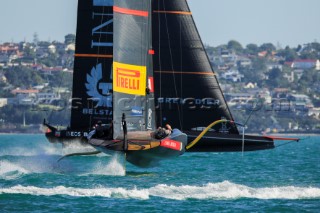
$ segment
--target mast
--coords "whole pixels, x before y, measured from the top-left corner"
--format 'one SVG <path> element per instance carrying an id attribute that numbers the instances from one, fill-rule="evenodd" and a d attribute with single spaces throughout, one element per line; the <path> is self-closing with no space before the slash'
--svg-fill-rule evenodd
<path id="1" fill-rule="evenodd" d="M 74 63 L 74 69 L 72 95 L 71 121 L 70 125 L 71 129 L 86 130 L 90 128 L 95 123 L 100 120 L 104 123 L 109 123 L 112 119 L 112 81 L 113 35 L 113 0 L 78 0 L 78 7 L 75 56 Z"/>
<path id="2" fill-rule="evenodd" d="M 151 0 L 114 0 L 114 42 L 113 83 L 114 92 L 113 97 L 114 115 L 113 113 L 114 131 L 114 139 L 122 136 L 121 120 L 124 113 L 128 132 L 135 131 L 144 131 L 148 129 L 154 129 L 155 124 L 154 117 L 154 101 L 153 88 L 150 82 L 153 80 L 152 55 L 148 54 L 152 52 L 151 43 Z"/>
<path id="3" fill-rule="evenodd" d="M 157 115 L 159 126 L 169 122 L 173 127 L 185 130 L 190 130 L 199 127 L 205 127 L 214 121 L 224 118 L 228 120 L 233 120 L 232 116 L 221 90 L 216 76 L 210 64 L 204 47 L 196 27 L 186 0 L 153 0 L 153 44 L 155 52 L 154 59 L 155 85 L 156 91 L 155 91 Z M 227 124 L 230 133 L 238 134 L 237 127 Z M 218 132 L 222 125 L 218 125 L 215 128 Z"/>

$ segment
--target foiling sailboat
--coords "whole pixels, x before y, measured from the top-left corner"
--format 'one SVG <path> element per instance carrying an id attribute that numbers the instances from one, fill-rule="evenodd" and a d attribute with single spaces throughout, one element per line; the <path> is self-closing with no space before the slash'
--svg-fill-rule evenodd
<path id="1" fill-rule="evenodd" d="M 239 133 L 238 128 L 243 129 L 243 125 L 235 122 L 222 93 L 215 74 L 212 69 L 186 0 L 79 0 L 73 85 L 73 93 L 70 129 L 59 130 L 44 122 L 48 129 L 46 136 L 50 142 L 56 142 L 67 143 L 77 138 L 87 144 L 89 131 L 99 121 L 105 124 L 112 124 L 113 138 L 93 137 L 88 142 L 98 149 L 105 152 L 112 150 L 121 151 L 127 153 L 127 160 L 138 166 L 148 166 L 165 157 L 181 155 L 184 151 L 193 152 L 239 151 L 250 151 L 274 148 L 274 138 L 267 136 L 252 136 Z M 181 130 L 164 139 L 155 140 L 150 134 L 159 126 L 163 126 L 168 122 L 174 127 Z M 170 140 L 175 141 L 170 148 Z"/>

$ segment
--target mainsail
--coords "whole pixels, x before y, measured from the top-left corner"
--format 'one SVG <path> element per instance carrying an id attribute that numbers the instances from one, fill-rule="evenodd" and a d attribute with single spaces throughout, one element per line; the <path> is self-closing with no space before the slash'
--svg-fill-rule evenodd
<path id="1" fill-rule="evenodd" d="M 113 0 L 78 0 L 78 16 L 76 38 L 76 47 L 74 65 L 73 85 L 72 96 L 71 122 L 70 127 L 73 130 L 87 130 L 100 120 L 104 123 L 112 121 L 112 97 L 111 93 L 112 87 L 112 81 L 113 43 Z"/>
<path id="2" fill-rule="evenodd" d="M 128 131 L 138 131 L 153 130 L 155 126 L 154 113 L 154 98 L 152 84 L 147 82 L 153 82 L 152 55 L 148 54 L 152 51 L 151 43 L 151 0 L 114 0 L 114 53 L 113 76 L 113 85 L 114 91 L 113 95 L 114 131 L 114 137 L 115 139 L 122 135 L 121 125 L 122 117 L 125 115 Z"/>
<path id="3" fill-rule="evenodd" d="M 233 120 L 233 119 L 217 80 L 217 78 L 210 64 L 204 47 L 198 32 L 186 0 L 153 0 L 153 44 L 155 52 L 154 59 L 155 81 L 155 94 L 157 102 L 157 116 L 163 119 L 158 121 L 160 125 L 169 122 L 175 127 L 185 130 L 190 130 L 199 127 L 207 127 L 211 122 L 222 119 Z M 228 132 L 238 134 L 237 127 L 228 124 Z M 214 127 L 218 132 L 221 126 L 220 124 Z"/>

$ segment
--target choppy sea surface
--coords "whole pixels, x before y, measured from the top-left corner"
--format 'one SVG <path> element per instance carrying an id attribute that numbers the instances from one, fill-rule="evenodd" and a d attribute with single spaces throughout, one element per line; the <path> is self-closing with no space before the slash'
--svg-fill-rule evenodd
<path id="1" fill-rule="evenodd" d="M 0 135 L 0 206 L 1 212 L 95 212 L 99 211 L 110 212 L 277 212 L 320 212 L 320 136 L 300 137 L 305 139 L 298 143 L 293 143 L 270 150 L 240 153 L 187 153 L 177 158 L 164 161 L 159 168 L 144 169 L 138 168 L 128 163 L 124 164 L 123 156 L 117 155 L 76 156 L 57 161 L 62 155 L 74 152 L 93 151 L 90 147 L 85 148 L 74 145 L 64 148 L 59 144 L 50 144 L 43 135 Z M 282 143 L 277 141 L 277 146 Z"/>

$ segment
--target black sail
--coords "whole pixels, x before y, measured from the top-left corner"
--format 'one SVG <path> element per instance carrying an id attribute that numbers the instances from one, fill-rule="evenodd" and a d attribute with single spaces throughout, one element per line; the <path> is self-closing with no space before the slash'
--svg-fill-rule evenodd
<path id="1" fill-rule="evenodd" d="M 100 120 L 104 123 L 109 123 L 112 119 L 112 97 L 110 91 L 112 88 L 112 81 L 113 43 L 113 0 L 78 0 L 78 13 L 76 37 L 76 45 L 74 65 L 72 106 L 71 115 L 71 129 L 87 129 L 96 122 Z"/>
<path id="2" fill-rule="evenodd" d="M 114 121 L 114 139 L 122 136 L 121 122 L 123 114 L 125 115 L 128 131 L 143 131 L 149 129 L 154 129 L 154 117 L 153 88 L 147 82 L 153 81 L 151 61 L 151 34 L 151 0 L 114 0 L 114 53 L 113 76 L 113 90 L 114 88 L 113 99 L 114 113 L 113 117 Z"/>
<path id="3" fill-rule="evenodd" d="M 153 0 L 153 45 L 155 52 L 153 60 L 154 65 L 155 89 L 156 100 L 158 100 L 157 106 L 157 117 L 159 126 L 169 122 L 174 127 L 184 130 L 189 130 L 199 127 L 205 127 L 214 121 L 224 118 L 232 120 L 232 116 L 223 95 L 214 72 L 209 61 L 186 0 Z M 228 126 L 229 132 L 237 134 L 238 130 L 233 126 Z M 215 126 L 217 132 L 222 126 Z"/>

